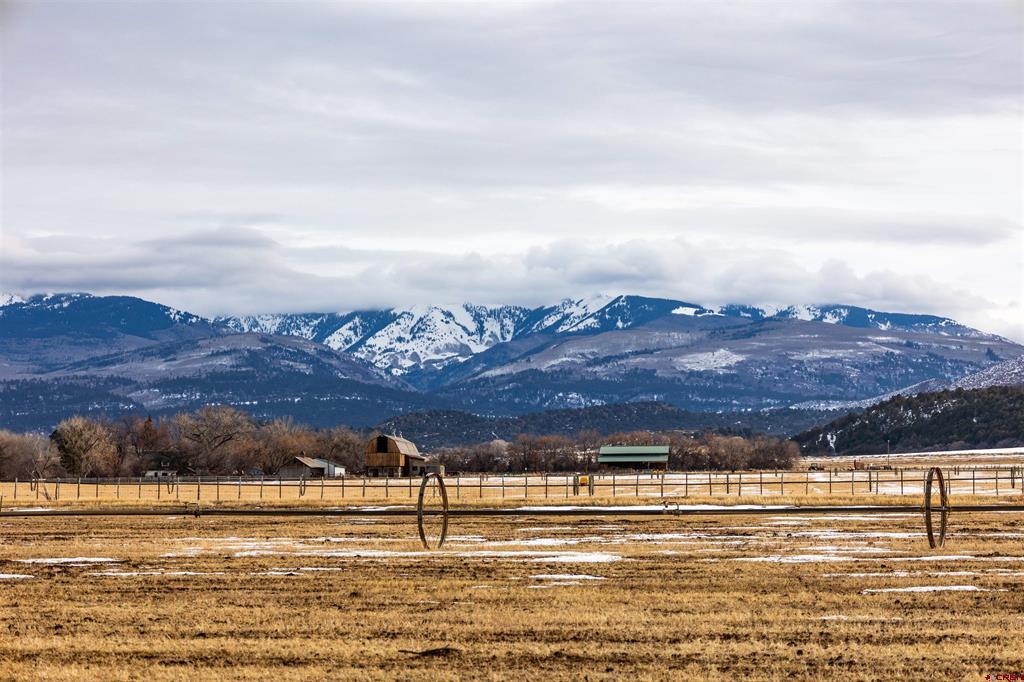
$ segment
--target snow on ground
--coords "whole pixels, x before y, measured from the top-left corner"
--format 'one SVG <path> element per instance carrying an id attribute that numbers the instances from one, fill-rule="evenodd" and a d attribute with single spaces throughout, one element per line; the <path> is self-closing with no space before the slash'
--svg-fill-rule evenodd
<path id="1" fill-rule="evenodd" d="M 119 571 L 111 570 L 94 572 L 87 574 L 92 576 L 113 577 L 147 577 L 151 576 L 168 577 L 202 576 L 225 575 L 225 572 L 200 572 L 183 570 L 179 571 L 166 571 L 158 570 L 136 571 Z"/>
<path id="2" fill-rule="evenodd" d="M 63 557 L 59 558 L 43 558 L 21 559 L 15 560 L 21 563 L 51 565 L 84 565 L 96 563 L 118 563 L 124 560 L 110 558 L 98 557 Z"/>
<path id="3" fill-rule="evenodd" d="M 545 580 L 555 580 L 559 581 L 570 580 L 605 580 L 606 578 L 602 576 L 597 576 L 585 574 L 537 574 L 535 575 L 529 576 L 534 579 Z"/>
<path id="4" fill-rule="evenodd" d="M 658 505 L 644 505 L 600 506 L 596 505 L 582 506 L 565 505 L 557 506 L 530 506 L 518 507 L 516 511 L 529 511 L 536 512 L 546 510 L 571 511 L 589 511 L 596 508 L 608 511 L 629 512 L 663 511 L 670 512 L 679 511 L 683 512 L 692 511 L 719 510 L 772 510 L 793 508 L 793 505 L 721 505 L 701 504 L 689 505 L 670 503 Z"/>
<path id="5" fill-rule="evenodd" d="M 27 579 L 34 578 L 33 575 L 13 573 L 0 573 L 0 580 L 10 580 Z"/>
<path id="6" fill-rule="evenodd" d="M 673 368 L 680 371 L 719 371 L 737 364 L 745 360 L 745 356 L 723 349 L 713 351 L 689 354 L 677 357 L 672 360 Z"/>
<path id="7" fill-rule="evenodd" d="M 970 585 L 944 585 L 942 586 L 912 586 L 896 588 L 876 588 L 863 590 L 861 594 L 882 593 L 924 592 L 963 591 L 977 592 L 994 591 L 988 589 Z M 999 592 L 1005 590 L 995 590 Z"/>
<path id="8" fill-rule="evenodd" d="M 599 552 L 584 553 L 578 552 L 566 552 L 559 554 L 534 558 L 529 560 L 534 563 L 609 563 L 621 560 L 621 556 L 614 554 Z"/>

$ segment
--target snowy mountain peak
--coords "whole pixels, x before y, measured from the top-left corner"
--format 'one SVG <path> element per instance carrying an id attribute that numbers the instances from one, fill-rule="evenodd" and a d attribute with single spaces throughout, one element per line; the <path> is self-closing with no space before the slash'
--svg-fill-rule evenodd
<path id="1" fill-rule="evenodd" d="M 0 307 L 25 302 L 23 298 L 15 294 L 9 293 L 0 292 Z"/>

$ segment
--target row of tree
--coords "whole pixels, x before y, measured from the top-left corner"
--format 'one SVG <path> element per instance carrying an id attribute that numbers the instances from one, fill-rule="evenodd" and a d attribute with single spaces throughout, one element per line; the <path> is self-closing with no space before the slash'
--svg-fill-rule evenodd
<path id="1" fill-rule="evenodd" d="M 520 472 L 527 471 L 590 471 L 597 468 L 597 454 L 601 445 L 670 445 L 669 468 L 675 470 L 728 470 L 792 468 L 800 458 L 799 448 L 792 441 L 766 436 L 745 437 L 720 435 L 712 433 L 690 434 L 681 431 L 661 432 L 641 431 L 623 432 L 602 436 L 598 431 L 584 431 L 573 438 L 556 435 L 520 435 L 512 442 L 494 441 L 471 446 L 438 449 L 432 454 L 450 471 Z"/>
<path id="2" fill-rule="evenodd" d="M 98 420 L 77 416 L 61 421 L 49 437 L 0 431 L 0 478 L 37 476 L 48 477 L 64 475 L 110 477 L 138 475 L 149 469 L 165 469 L 183 473 L 248 474 L 258 470 L 272 476 L 297 456 L 305 455 L 330 459 L 354 471 L 362 467 L 365 435 L 343 427 L 315 430 L 285 417 L 258 424 L 245 412 L 226 406 L 208 406 L 196 411 L 158 420 L 132 415 L 116 420 Z"/>
<path id="3" fill-rule="evenodd" d="M 355 474 L 364 469 L 364 449 L 368 434 L 345 428 L 313 429 L 284 417 L 259 424 L 243 411 L 224 406 L 210 406 L 158 420 L 132 415 L 116 420 L 97 420 L 77 416 L 61 421 L 48 438 L 37 434 L 21 434 L 0 430 L 0 478 L 73 476 L 96 477 L 136 476 L 149 469 L 167 469 L 182 473 L 232 475 L 259 472 L 272 475 L 301 455 L 332 460 Z M 748 438 L 710 434 L 696 436 L 678 432 L 639 431 L 602 436 L 596 431 L 584 431 L 575 437 L 520 435 L 513 442 L 496 441 L 465 447 L 439 449 L 432 454 L 451 472 L 579 471 L 596 469 L 596 453 L 601 444 L 670 444 L 670 469 L 760 469 L 793 467 L 800 453 L 793 442 L 769 437 Z"/>

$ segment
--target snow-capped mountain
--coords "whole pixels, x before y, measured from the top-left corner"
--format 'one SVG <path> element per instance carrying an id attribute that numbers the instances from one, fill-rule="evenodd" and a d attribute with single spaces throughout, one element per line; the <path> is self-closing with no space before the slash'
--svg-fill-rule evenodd
<path id="1" fill-rule="evenodd" d="M 10 404 L 21 394 L 27 406 L 55 395 L 78 395 L 80 404 L 117 405 L 120 396 L 152 409 L 176 409 L 171 396 L 185 406 L 225 400 L 240 405 L 273 405 L 258 414 L 307 417 L 313 404 L 325 424 L 387 416 L 418 406 L 442 407 L 494 415 L 627 402 L 660 401 L 693 411 L 743 411 L 790 407 L 810 409 L 853 404 L 926 385 L 946 385 L 1000 362 L 1024 356 L 1024 347 L 942 317 L 879 312 L 853 306 L 708 306 L 684 300 L 628 296 L 597 296 L 569 299 L 547 306 L 426 305 L 400 309 L 260 315 L 209 319 L 141 299 L 73 293 L 11 298 L 0 309 L 0 389 Z M 29 397 L 25 385 L 4 384 L 4 380 L 61 382 L 63 394 L 48 383 Z M 104 390 L 92 400 L 86 390 L 68 393 L 69 380 Z"/>
<path id="2" fill-rule="evenodd" d="M 953 385 L 954 388 L 975 389 L 986 388 L 994 386 L 1024 386 L 1024 355 L 988 367 L 985 369 L 957 380 Z"/>
<path id="3" fill-rule="evenodd" d="M 18 303 L 23 303 L 24 299 L 19 296 L 15 294 L 0 292 L 0 308 L 13 304 Z"/>
<path id="4" fill-rule="evenodd" d="M 597 295 L 585 298 L 566 299 L 555 305 L 530 308 L 520 306 L 436 305 L 400 309 L 338 313 L 312 313 L 216 318 L 218 322 L 235 330 L 297 336 L 322 343 L 334 349 L 349 352 L 398 377 L 439 371 L 455 363 L 461 363 L 501 343 L 536 334 L 563 336 L 592 335 L 610 331 L 630 329 L 670 316 L 738 318 L 751 321 L 788 320 L 819 322 L 863 329 L 924 333 L 980 339 L 995 337 L 938 316 L 881 312 L 852 306 L 831 305 L 767 306 L 731 305 L 711 307 L 679 300 L 626 296 Z"/>

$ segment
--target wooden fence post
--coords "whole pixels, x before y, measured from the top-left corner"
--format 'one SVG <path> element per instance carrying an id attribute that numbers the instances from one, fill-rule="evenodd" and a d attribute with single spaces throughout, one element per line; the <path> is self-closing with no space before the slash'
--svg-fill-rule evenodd
<path id="1" fill-rule="evenodd" d="M 688 497 L 688 471 L 684 473 L 684 497 Z"/>
<path id="2" fill-rule="evenodd" d="M 259 499 L 263 499 L 264 484 L 265 480 L 265 475 L 261 474 L 260 482 L 259 495 Z"/>
<path id="3" fill-rule="evenodd" d="M 636 479 L 635 482 L 635 497 L 639 497 L 639 488 L 640 484 L 639 473 L 635 474 Z"/>
<path id="4" fill-rule="evenodd" d="M 785 493 L 785 472 L 784 470 L 780 472 L 780 495 L 784 497 Z"/>
<path id="5" fill-rule="evenodd" d="M 612 487 L 613 499 L 616 495 L 616 474 L 612 473 Z"/>
<path id="6" fill-rule="evenodd" d="M 833 473 L 831 469 L 829 471 L 828 490 L 830 496 L 832 493 L 832 481 Z"/>
<path id="7" fill-rule="evenodd" d="M 740 496 L 742 495 L 742 472 L 739 472 L 738 474 L 737 495 Z"/>
<path id="8" fill-rule="evenodd" d="M 239 500 L 241 499 L 242 481 L 242 476 L 240 475 L 238 476 L 237 487 L 237 499 Z"/>
<path id="9" fill-rule="evenodd" d="M 759 495 L 763 496 L 764 491 L 763 490 L 763 471 L 759 471 Z"/>
<path id="10" fill-rule="evenodd" d="M 809 495 L 809 484 L 810 472 L 805 472 L 805 496 Z"/>
<path id="11" fill-rule="evenodd" d="M 81 477 L 78 478 L 76 493 L 76 499 L 80 499 L 81 495 Z M 37 499 L 38 497 L 38 486 L 37 488 Z"/>
<path id="12" fill-rule="evenodd" d="M 728 471 L 725 475 L 726 479 L 726 495 L 729 495 L 731 490 L 730 487 L 730 474 Z"/>

